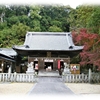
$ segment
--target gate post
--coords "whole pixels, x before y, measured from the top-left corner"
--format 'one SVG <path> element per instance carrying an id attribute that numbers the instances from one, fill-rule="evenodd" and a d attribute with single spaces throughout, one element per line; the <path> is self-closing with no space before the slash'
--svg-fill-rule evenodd
<path id="1" fill-rule="evenodd" d="M 14 81 L 15 83 L 17 79 L 15 78 L 17 78 L 17 74 L 18 73 L 14 72 Z"/>
<path id="2" fill-rule="evenodd" d="M 91 69 L 89 69 L 89 83 L 91 83 Z"/>

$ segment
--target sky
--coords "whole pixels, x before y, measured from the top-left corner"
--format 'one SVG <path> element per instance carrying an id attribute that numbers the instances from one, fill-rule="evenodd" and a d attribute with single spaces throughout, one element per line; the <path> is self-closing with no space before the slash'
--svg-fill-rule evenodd
<path id="1" fill-rule="evenodd" d="M 75 8 L 80 5 L 83 4 L 100 4 L 100 0 L 0 0 L 0 4 L 33 4 L 31 3 L 36 4 L 51 4 L 49 3 L 54 4 L 58 4 L 69 5 L 73 8 Z"/>

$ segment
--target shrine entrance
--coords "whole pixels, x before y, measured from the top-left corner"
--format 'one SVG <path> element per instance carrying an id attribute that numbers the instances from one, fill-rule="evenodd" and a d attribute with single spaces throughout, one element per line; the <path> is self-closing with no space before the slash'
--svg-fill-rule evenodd
<path id="1" fill-rule="evenodd" d="M 53 60 L 44 60 L 44 69 L 48 71 L 48 70 L 51 71 L 53 70 Z"/>
<path id="2" fill-rule="evenodd" d="M 31 56 L 28 57 L 28 62 L 34 62 L 34 65 L 33 65 L 35 69 L 35 65 L 38 64 L 39 72 L 40 70 L 49 71 L 54 71 L 59 70 L 62 66 L 64 69 L 64 63 L 65 63 L 69 64 L 70 62 L 70 58 L 57 58 L 49 57 L 51 58 L 43 57 L 39 57 L 35 58 L 37 57 L 31 57 L 33 56 L 29 57 Z"/>

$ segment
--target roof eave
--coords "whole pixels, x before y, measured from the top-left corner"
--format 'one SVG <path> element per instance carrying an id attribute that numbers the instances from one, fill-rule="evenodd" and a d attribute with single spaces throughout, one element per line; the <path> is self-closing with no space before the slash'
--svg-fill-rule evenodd
<path id="1" fill-rule="evenodd" d="M 24 49 L 13 47 L 14 50 L 27 51 L 78 51 L 83 50 L 83 48 L 75 49 L 69 49 L 65 50 L 61 49 L 57 50 L 53 49 L 47 49 L 49 50 L 45 49 L 33 49 L 25 48 L 27 49 L 23 48 Z"/>

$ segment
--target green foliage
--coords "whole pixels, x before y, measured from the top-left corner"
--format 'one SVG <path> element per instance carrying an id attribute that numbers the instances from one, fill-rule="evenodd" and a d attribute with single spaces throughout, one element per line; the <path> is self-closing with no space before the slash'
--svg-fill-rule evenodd
<path id="1" fill-rule="evenodd" d="M 15 36 L 19 41 L 19 42 L 22 41 L 20 42 L 24 41 L 25 36 L 26 32 L 30 30 L 30 27 L 27 26 L 21 23 L 17 24 L 19 25 L 13 25 L 12 27 L 12 31 Z"/>
<path id="2" fill-rule="evenodd" d="M 75 24 L 76 28 L 86 28 L 88 23 L 88 19 L 89 20 L 91 15 L 93 11 L 93 6 L 89 5 L 81 5 L 76 8 L 75 12 L 73 12 L 73 15 L 75 16 L 73 16 L 75 20 L 74 19 L 76 26 Z M 71 18 L 72 18 L 72 17 L 71 16 Z"/>
<path id="3" fill-rule="evenodd" d="M 93 11 L 93 7 L 88 5 L 84 5 L 86 6 L 82 5 L 76 8 L 78 9 L 76 9 L 77 15 L 77 24 L 78 26 L 76 27 L 80 27 L 83 28 L 87 26 L 88 20 L 90 18 L 91 14 Z"/>
<path id="4" fill-rule="evenodd" d="M 77 18 L 77 14 L 75 9 L 71 9 L 70 14 L 69 12 L 69 16 L 67 20 L 69 22 L 70 26 L 70 31 L 76 30 L 77 28 L 77 23 L 76 22 Z"/>
<path id="5" fill-rule="evenodd" d="M 68 23 L 69 21 L 70 29 L 71 31 L 76 30 L 78 31 L 79 30 L 82 28 L 87 28 L 87 30 L 93 33 L 97 33 L 98 34 L 99 33 L 100 35 L 100 6 L 98 5 L 81 5 L 79 6 L 75 9 L 71 9 L 71 10 L 69 14 Z"/>
<path id="6" fill-rule="evenodd" d="M 23 44 L 25 37 L 27 31 L 45 31 L 56 32 L 69 31 L 69 23 L 67 21 L 68 15 L 70 11 L 71 8 L 69 6 L 57 5 L 47 5 L 49 6 L 43 5 L 11 5 L 0 5 L 0 47 L 12 47 L 12 45 L 18 45 Z"/>
<path id="7" fill-rule="evenodd" d="M 11 34 L 11 30 L 9 29 L 2 29 L 4 30 L 0 31 L 0 46 L 3 47 L 8 47 L 9 46 L 9 42 L 12 36 Z"/>
<path id="8" fill-rule="evenodd" d="M 100 6 L 94 6 L 94 9 L 92 15 L 91 14 L 89 21 L 88 19 L 88 23 L 87 27 L 90 28 L 91 32 L 95 33 L 99 33 L 100 35 Z"/>
<path id="9" fill-rule="evenodd" d="M 7 20 L 7 26 L 11 27 L 12 25 L 20 23 L 19 22 L 19 20 L 17 16 L 13 16 L 11 17 L 5 20 Z"/>
<path id="10" fill-rule="evenodd" d="M 19 25 L 13 25 L 10 30 L 10 28 L 8 29 L 4 29 L 1 31 L 0 32 L 0 46 L 3 47 L 12 47 L 12 45 L 18 44 L 19 45 L 23 43 L 24 41 L 26 32 L 30 30 L 30 27 L 27 26 L 21 23 L 17 24 Z"/>
<path id="11" fill-rule="evenodd" d="M 67 32 L 75 30 L 77 30 L 80 28 L 88 28 L 90 32 L 100 33 L 100 8 L 99 6 L 83 5 L 78 6 L 76 9 L 71 8 L 70 6 L 56 5 L 0 5 L 0 47 L 10 47 L 13 45 L 23 44 L 25 37 L 26 32 L 29 31 L 40 31 L 44 32 L 48 31 L 53 32 Z"/>
<path id="12" fill-rule="evenodd" d="M 49 29 L 53 26 L 55 26 L 59 28 L 63 31 L 65 31 L 63 32 L 69 31 L 69 23 L 67 21 L 68 15 L 70 11 L 71 8 L 69 6 L 65 6 L 61 5 L 63 6 L 59 5 L 61 6 L 57 5 L 52 5 L 54 6 L 49 5 L 47 6 L 42 6 L 41 9 L 40 15 L 42 16 L 41 21 L 40 25 L 41 23 L 41 27 L 42 31 L 52 31 Z"/>
<path id="13" fill-rule="evenodd" d="M 62 29 L 54 25 L 52 26 L 50 26 L 48 30 L 50 32 L 62 32 Z"/>
<path id="14" fill-rule="evenodd" d="M 5 22 L 1 23 L 0 24 L 0 30 L 2 30 L 7 27 L 7 23 Z"/>
<path id="15" fill-rule="evenodd" d="M 24 24 L 28 26 L 29 26 L 29 22 L 30 20 L 28 16 L 26 15 L 21 15 L 23 16 L 18 16 L 19 22 Z"/>

